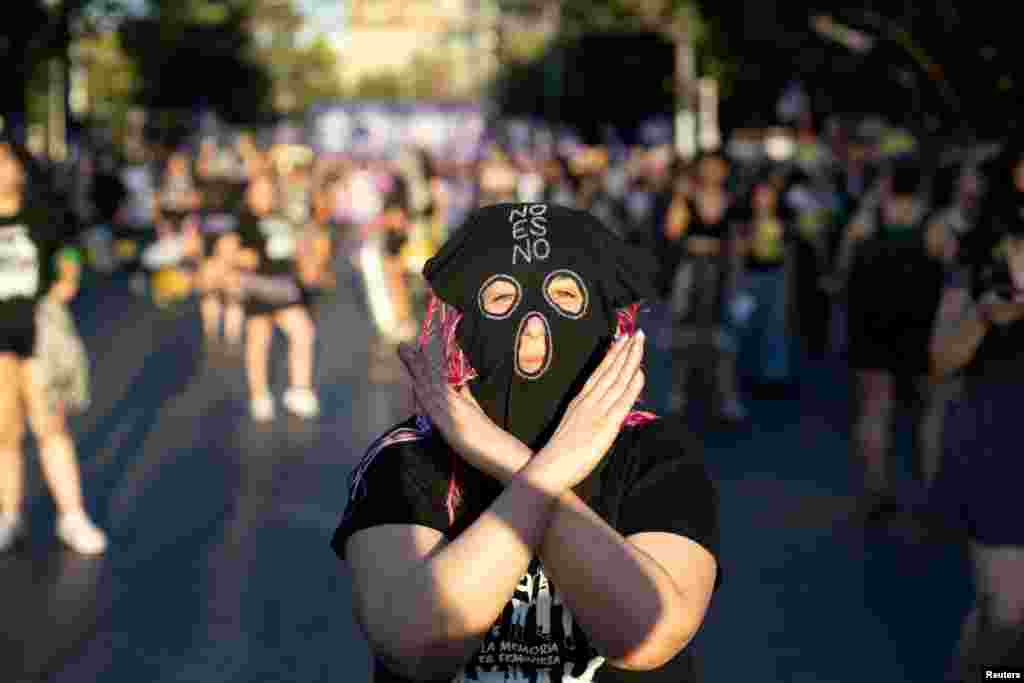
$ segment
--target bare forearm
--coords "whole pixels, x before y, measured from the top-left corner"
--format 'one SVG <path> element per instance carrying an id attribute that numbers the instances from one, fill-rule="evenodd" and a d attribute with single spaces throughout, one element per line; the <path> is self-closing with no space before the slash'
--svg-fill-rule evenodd
<path id="1" fill-rule="evenodd" d="M 664 644 L 670 640 L 662 637 L 669 621 L 663 616 L 684 614 L 677 591 L 668 574 L 652 559 L 634 546 L 593 511 L 573 491 L 564 491 L 559 497 L 539 550 L 540 558 L 574 617 L 601 653 L 607 653 L 619 668 L 629 668 L 634 655 L 658 658 L 658 646 L 641 648 L 644 643 Z M 502 450 L 488 459 L 490 474 L 506 484 L 513 480 L 515 474 L 529 463 L 531 452 L 523 444 L 501 443 L 494 447 Z"/>
<path id="2" fill-rule="evenodd" d="M 403 605 L 410 620 L 418 622 L 417 628 L 408 628 L 407 632 L 422 634 L 412 649 L 420 654 L 419 671 L 444 673 L 457 670 L 479 647 L 481 639 L 499 617 L 539 546 L 553 511 L 555 496 L 540 489 L 527 471 L 512 481 L 492 505 L 467 529 L 410 575 L 404 596 L 393 596 L 392 603 Z"/>
<path id="3" fill-rule="evenodd" d="M 948 375 L 955 372 L 969 363 L 985 335 L 989 326 L 981 317 L 975 307 L 971 306 L 964 315 L 949 322 L 940 322 L 935 331 L 931 345 L 931 357 L 933 374 L 940 377 Z"/>
<path id="4" fill-rule="evenodd" d="M 572 492 L 562 494 L 540 550 L 540 559 L 571 613 L 599 652 L 619 668 L 647 668 L 650 661 L 670 658 L 677 647 L 678 622 L 686 612 L 680 595 L 669 575 L 654 559 L 636 547 L 610 526 Z"/>

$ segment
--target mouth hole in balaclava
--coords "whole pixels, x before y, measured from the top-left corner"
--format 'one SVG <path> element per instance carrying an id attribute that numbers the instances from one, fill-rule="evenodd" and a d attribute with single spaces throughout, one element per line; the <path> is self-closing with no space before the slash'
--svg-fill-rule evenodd
<path id="1" fill-rule="evenodd" d="M 531 380 L 537 379 L 544 375 L 550 367 L 553 355 L 553 341 L 549 323 L 545 317 L 538 312 L 534 311 L 525 315 L 519 325 L 515 335 L 515 352 L 516 356 L 514 365 L 516 373 L 524 379 Z M 538 356 L 532 354 L 524 358 L 524 343 L 528 341 L 528 336 L 539 336 L 537 335 L 529 335 L 530 322 L 536 320 L 543 327 L 539 335 L 540 339 L 539 343 L 543 345 L 543 356 Z"/>

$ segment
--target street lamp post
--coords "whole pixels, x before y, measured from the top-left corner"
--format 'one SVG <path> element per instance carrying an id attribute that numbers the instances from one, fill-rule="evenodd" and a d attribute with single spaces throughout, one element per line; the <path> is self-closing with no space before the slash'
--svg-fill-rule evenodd
<path id="1" fill-rule="evenodd" d="M 675 90 L 676 110 L 675 135 L 677 152 L 683 159 L 691 159 L 697 154 L 698 142 L 695 88 L 696 76 L 695 55 L 688 31 L 681 25 L 675 25 L 671 33 L 675 49 L 675 74 L 676 86 Z"/>
<path id="2" fill-rule="evenodd" d="M 66 159 L 67 151 L 66 139 L 67 129 L 67 106 L 69 91 L 68 85 L 69 59 L 66 49 L 62 49 L 60 56 L 47 58 L 46 67 L 47 77 L 46 149 L 46 156 L 50 162 L 62 162 Z M 46 7 L 52 16 L 56 13 L 59 22 L 58 44 L 64 47 L 70 45 L 70 30 L 66 14 L 63 10 L 63 0 L 45 0 Z"/>

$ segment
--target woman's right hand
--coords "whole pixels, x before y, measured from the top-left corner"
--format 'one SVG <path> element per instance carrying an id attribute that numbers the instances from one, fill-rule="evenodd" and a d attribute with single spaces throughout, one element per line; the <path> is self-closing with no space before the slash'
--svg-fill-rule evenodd
<path id="1" fill-rule="evenodd" d="M 623 422 L 641 393 L 645 380 L 641 365 L 645 339 L 641 331 L 629 339 L 625 338 L 614 344 L 577 396 L 571 402 L 554 435 L 522 471 L 526 477 L 557 496 L 580 484 L 600 463 L 620 432 Z"/>

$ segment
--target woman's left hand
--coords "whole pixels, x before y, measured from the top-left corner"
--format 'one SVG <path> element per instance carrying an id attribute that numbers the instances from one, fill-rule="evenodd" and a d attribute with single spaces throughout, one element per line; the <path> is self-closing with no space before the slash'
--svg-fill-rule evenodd
<path id="1" fill-rule="evenodd" d="M 503 430 L 490 419 L 472 396 L 467 386 L 458 391 L 448 383 L 439 342 L 433 341 L 426 352 L 409 344 L 400 344 L 398 352 L 409 377 L 417 404 L 441 433 L 447 443 L 469 464 L 486 474 L 504 483 L 510 481 L 529 460 L 532 454 L 528 447 L 511 434 Z"/>

